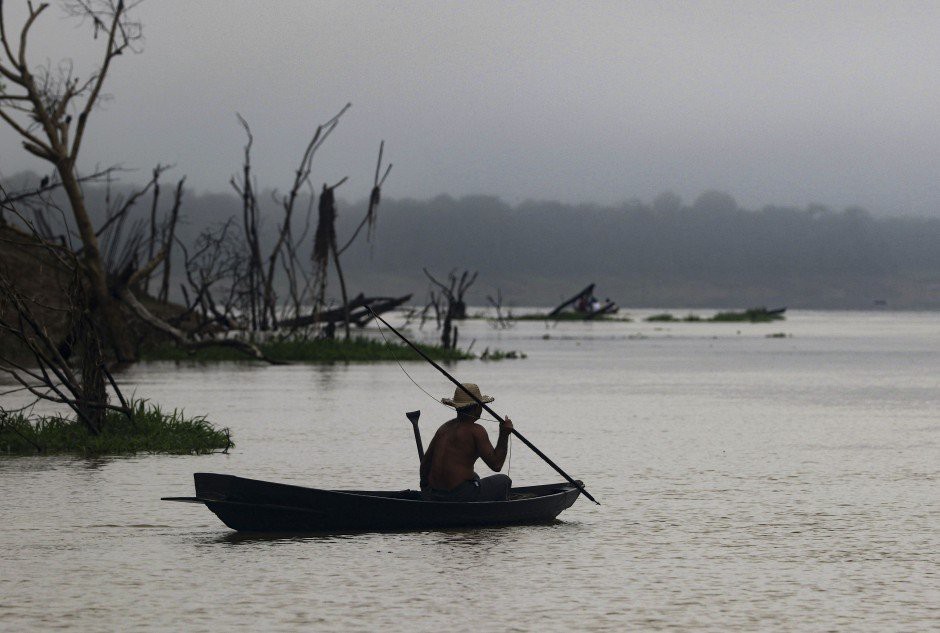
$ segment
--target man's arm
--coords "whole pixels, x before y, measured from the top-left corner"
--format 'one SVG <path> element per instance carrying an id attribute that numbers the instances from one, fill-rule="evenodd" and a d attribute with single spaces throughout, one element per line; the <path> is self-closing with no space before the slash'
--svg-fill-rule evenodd
<path id="1" fill-rule="evenodd" d="M 508 450 L 508 439 L 512 429 L 512 423 L 509 418 L 505 418 L 506 424 L 501 424 L 500 427 L 498 440 L 494 449 L 485 430 L 480 424 L 474 424 L 474 436 L 479 456 L 490 469 L 496 472 L 500 471 L 504 464 Z"/>

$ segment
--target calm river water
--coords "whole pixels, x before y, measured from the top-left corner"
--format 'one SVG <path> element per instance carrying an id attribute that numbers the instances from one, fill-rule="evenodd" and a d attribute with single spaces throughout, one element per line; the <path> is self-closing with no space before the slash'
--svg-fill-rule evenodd
<path id="1" fill-rule="evenodd" d="M 231 427 L 238 448 L 227 454 L 195 457 L 151 456 L 99 459 L 0 457 L 0 630 L 256 630 L 287 631 L 784 630 L 921 631 L 940 628 L 940 313 L 791 312 L 786 321 L 771 324 L 521 323 L 502 331 L 481 320 L 464 323 L 460 337 L 483 347 L 523 350 L 527 360 L 458 363 L 451 368 L 463 380 L 478 382 L 526 436 L 587 487 L 603 506 L 581 499 L 552 526 L 273 538 L 236 536 L 202 506 L 161 502 L 159 496 L 191 496 L 194 471 L 212 471 L 318 487 L 403 489 L 417 485 L 417 456 L 405 411 L 421 408 L 425 441 L 449 412 L 417 389 L 394 363 L 318 366 L 141 364 L 121 376 L 125 390 Z M 559 481 L 559 476 L 516 441 L 509 474 L 520 485 Z M 416 382 L 439 398 L 454 391 L 430 366 L 406 363 Z"/>

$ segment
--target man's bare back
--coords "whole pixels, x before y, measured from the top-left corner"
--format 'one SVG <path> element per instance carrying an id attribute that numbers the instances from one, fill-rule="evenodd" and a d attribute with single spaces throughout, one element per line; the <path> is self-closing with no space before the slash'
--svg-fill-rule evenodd
<path id="1" fill-rule="evenodd" d="M 512 429 L 512 423 L 509 418 L 505 418 L 505 424 L 501 424 L 499 438 L 494 448 L 485 429 L 476 422 L 482 412 L 482 407 L 476 406 L 458 412 L 458 417 L 443 424 L 436 433 L 429 446 L 421 465 L 421 488 L 442 491 L 452 490 L 461 484 L 475 479 L 474 465 L 477 459 L 481 459 L 494 471 L 499 471 L 505 462 L 508 446 L 508 438 Z"/>

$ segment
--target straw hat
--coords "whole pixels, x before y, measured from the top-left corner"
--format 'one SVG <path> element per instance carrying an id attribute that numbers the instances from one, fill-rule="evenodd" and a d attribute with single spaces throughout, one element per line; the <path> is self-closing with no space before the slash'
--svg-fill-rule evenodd
<path id="1" fill-rule="evenodd" d="M 442 398 L 441 402 L 448 406 L 459 409 L 477 404 L 462 388 L 456 387 L 453 398 Z M 480 401 L 484 403 L 494 402 L 494 398 L 490 396 L 482 394 L 477 384 L 470 383 L 462 383 L 462 387 L 474 395 Z"/>

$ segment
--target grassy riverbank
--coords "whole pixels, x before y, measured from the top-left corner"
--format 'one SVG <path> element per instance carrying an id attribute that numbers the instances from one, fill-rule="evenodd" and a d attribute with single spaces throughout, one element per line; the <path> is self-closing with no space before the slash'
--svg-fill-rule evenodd
<path id="1" fill-rule="evenodd" d="M 274 340 L 257 344 L 265 355 L 275 361 L 317 363 L 383 361 L 388 360 L 411 361 L 421 359 L 416 353 L 404 344 L 400 344 L 358 337 L 348 341 L 337 339 L 296 339 Z M 192 351 L 167 344 L 143 349 L 141 355 L 142 360 L 236 361 L 252 360 L 236 350 L 222 347 L 205 348 Z M 449 350 L 439 346 L 419 345 L 420 349 L 436 361 L 449 361 L 471 359 L 475 356 L 460 350 Z"/>
<path id="2" fill-rule="evenodd" d="M 0 454 L 60 454 L 99 455 L 140 453 L 203 454 L 227 450 L 234 447 L 228 428 L 216 428 L 201 417 L 188 418 L 180 411 L 165 412 L 158 406 L 140 400 L 131 404 L 132 413 L 130 417 L 116 411 L 109 411 L 99 434 L 95 435 L 79 422 L 59 416 L 27 416 L 0 411 Z"/>

